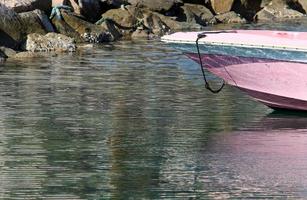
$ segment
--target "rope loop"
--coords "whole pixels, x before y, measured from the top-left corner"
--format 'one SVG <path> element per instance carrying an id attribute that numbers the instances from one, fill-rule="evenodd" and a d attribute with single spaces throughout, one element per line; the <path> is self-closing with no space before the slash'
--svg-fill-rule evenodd
<path id="1" fill-rule="evenodd" d="M 202 73 L 205 83 L 205 88 L 209 90 L 211 92 L 215 94 L 219 93 L 224 87 L 225 86 L 225 82 L 223 79 L 223 82 L 219 89 L 214 89 L 212 88 L 207 80 L 207 79 L 204 68 L 201 56 L 199 45 L 199 40 L 202 38 L 206 37 L 206 34 L 209 33 L 221 33 L 219 32 L 204 32 L 199 34 L 198 35 L 198 36 L 196 40 L 196 44 L 198 56 L 201 69 Z"/>

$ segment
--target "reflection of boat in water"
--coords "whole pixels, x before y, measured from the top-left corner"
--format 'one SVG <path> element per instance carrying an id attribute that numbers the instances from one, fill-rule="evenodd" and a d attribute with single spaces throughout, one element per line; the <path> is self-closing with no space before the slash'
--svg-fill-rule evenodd
<path id="1" fill-rule="evenodd" d="M 270 131 L 274 131 L 282 133 L 284 131 L 290 132 L 293 131 L 295 132 L 299 130 L 302 131 L 306 130 L 306 134 L 307 132 L 307 114 L 302 112 L 280 111 L 275 111 L 271 113 L 270 113 L 257 121 L 248 124 L 242 129 L 244 130 L 263 131 L 261 132 Z"/>
<path id="2" fill-rule="evenodd" d="M 227 84 L 237 87 L 259 101 L 270 107 L 277 109 L 307 110 L 307 33 L 303 32 L 270 31 L 252 30 L 238 30 L 236 31 L 208 32 L 198 33 L 200 32 L 175 33 L 171 35 L 164 36 L 161 40 L 181 50 L 190 58 L 195 61 L 202 63 L 204 67 L 217 76 L 225 80 Z M 196 39 L 199 45 L 200 55 L 198 53 L 195 43 Z"/>

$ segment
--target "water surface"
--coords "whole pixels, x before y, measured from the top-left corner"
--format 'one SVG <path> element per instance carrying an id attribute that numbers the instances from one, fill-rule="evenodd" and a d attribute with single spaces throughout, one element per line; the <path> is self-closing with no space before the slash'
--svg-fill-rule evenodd
<path id="1" fill-rule="evenodd" d="M 227 86 L 219 95 L 213 95 L 205 90 L 200 72 L 199 66 L 180 53 L 157 41 L 143 41 L 138 42 L 119 42 L 114 44 L 99 46 L 69 55 L 31 60 L 9 61 L 1 66 L 0 77 L 0 199 L 170 199 L 174 198 L 193 199 L 239 199 L 256 198 L 261 199 L 280 198 L 307 199 L 307 160 L 305 156 L 307 152 L 307 116 L 290 113 L 275 113 L 270 109 L 254 101 L 238 90 Z M 221 82 L 210 75 L 210 80 L 217 86 Z"/>

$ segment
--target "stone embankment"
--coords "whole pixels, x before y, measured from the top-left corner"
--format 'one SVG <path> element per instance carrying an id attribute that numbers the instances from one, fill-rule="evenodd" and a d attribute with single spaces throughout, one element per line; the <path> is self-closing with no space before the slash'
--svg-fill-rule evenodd
<path id="1" fill-rule="evenodd" d="M 182 30 L 202 29 L 203 27 L 221 23 L 241 23 L 263 21 L 269 21 L 299 18 L 305 16 L 307 9 L 307 0 L 0 0 L 0 61 L 10 58 L 19 58 L 25 56 L 35 56 L 35 52 L 48 52 L 53 51 L 57 52 L 74 51 L 77 49 L 76 43 L 99 43 L 110 42 L 122 39 L 145 38 L 157 37 L 170 32 Z"/>

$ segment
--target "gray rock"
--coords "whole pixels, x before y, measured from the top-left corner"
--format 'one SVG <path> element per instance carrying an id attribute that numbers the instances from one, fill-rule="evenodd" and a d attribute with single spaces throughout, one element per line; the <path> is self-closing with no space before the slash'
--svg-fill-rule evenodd
<path id="1" fill-rule="evenodd" d="M 0 46 L 4 46 L 12 48 L 18 48 L 18 46 L 24 38 L 24 29 L 22 25 L 20 16 L 15 12 L 4 5 L 0 3 L 0 28 L 1 26 L 0 33 Z"/>
<path id="2" fill-rule="evenodd" d="M 278 20 L 287 19 L 300 18 L 304 16 L 304 14 L 295 10 L 290 9 L 287 4 L 283 4 L 277 1 L 273 1 L 273 2 L 269 4 L 266 6 L 255 15 L 254 19 L 257 21 L 265 21 Z"/>
<path id="3" fill-rule="evenodd" d="M 29 34 L 27 37 L 25 49 L 32 52 L 43 51 L 66 51 L 70 52 L 76 50 L 76 47 L 74 39 L 61 34 L 53 33 L 49 33 L 45 35 L 38 34 L 36 33 L 32 33 L 34 34 Z"/>
<path id="4" fill-rule="evenodd" d="M 0 51 L 4 53 L 7 57 L 14 57 L 15 56 L 17 52 L 14 50 L 10 48 L 4 47 L 0 47 Z"/>
<path id="5" fill-rule="evenodd" d="M 33 10 L 35 11 L 24 12 L 19 14 L 21 21 L 22 24 L 25 29 L 25 33 L 28 34 L 33 33 L 46 34 L 47 32 L 44 27 L 42 22 L 41 21 L 41 17 L 42 19 L 44 14 L 45 15 L 42 11 L 38 10 Z"/>
<path id="6" fill-rule="evenodd" d="M 51 0 L 0 0 L 0 3 L 5 5 L 9 8 L 13 10 L 18 13 L 22 12 L 26 12 L 38 9 L 45 11 L 50 11 L 51 9 Z"/>

